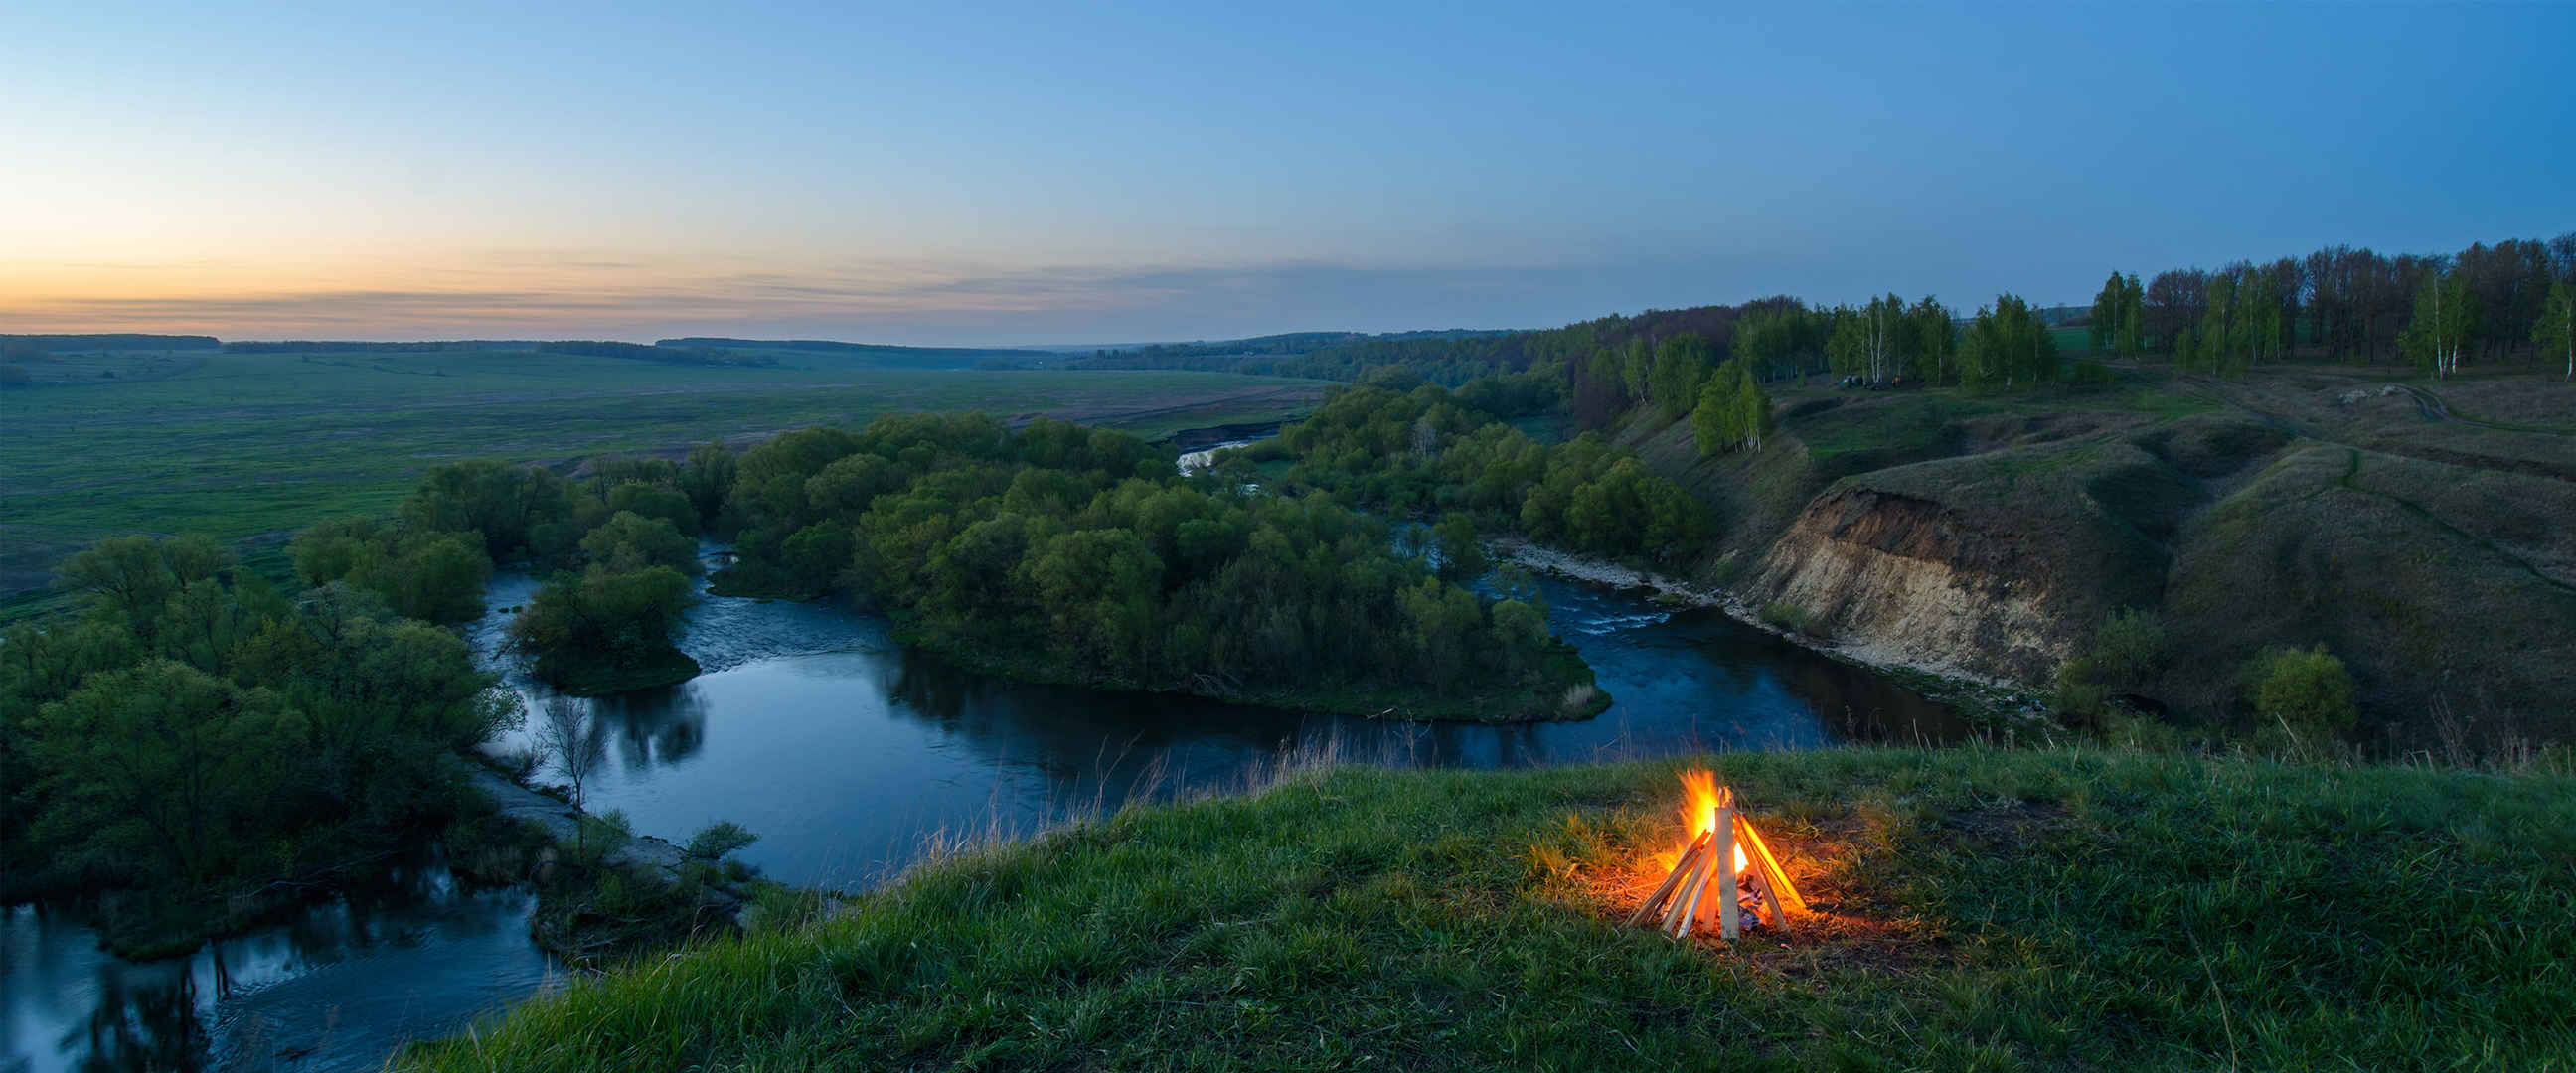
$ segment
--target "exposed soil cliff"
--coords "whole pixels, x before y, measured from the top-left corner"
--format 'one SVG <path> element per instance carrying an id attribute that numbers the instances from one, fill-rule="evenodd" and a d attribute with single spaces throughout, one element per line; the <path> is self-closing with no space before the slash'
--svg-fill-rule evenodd
<path id="1" fill-rule="evenodd" d="M 1864 488 L 1850 488 L 1819 495 L 1780 539 L 1752 589 L 1764 597 L 1797 605 L 1812 615 L 1813 629 L 1833 636 L 1860 658 L 1982 678 L 2043 680 L 2080 640 L 2067 624 L 2081 620 L 2063 591 L 2061 571 L 2019 533 L 1969 520 L 1962 512 L 1930 500 Z"/>

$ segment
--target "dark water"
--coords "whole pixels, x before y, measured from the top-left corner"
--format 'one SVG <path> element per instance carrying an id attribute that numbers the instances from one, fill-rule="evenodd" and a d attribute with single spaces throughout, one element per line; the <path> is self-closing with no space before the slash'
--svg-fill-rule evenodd
<path id="1" fill-rule="evenodd" d="M 472 889 L 460 884 L 433 855 L 425 854 L 338 898 L 305 907 L 280 923 L 207 945 L 190 956 L 137 964 L 104 953 L 93 930 L 33 906 L 10 907 L 0 919 L 0 1070 L 374 1070 L 402 1040 L 452 1035 L 479 1013 L 537 992 L 557 979 L 546 958 L 526 937 L 534 897 L 516 889 Z"/>
<path id="2" fill-rule="evenodd" d="M 1944 710 L 1893 684 L 1705 611 L 1667 611 L 1636 595 L 1543 581 L 1553 629 L 1579 647 L 1616 703 L 1593 721 L 1528 725 L 1409 724 L 1314 716 L 1173 697 L 1030 685 L 968 673 L 892 642 L 881 620 L 821 606 L 711 598 L 693 614 L 686 647 L 708 672 L 680 686 L 579 703 L 593 770 L 584 783 L 589 808 L 623 810 L 638 831 L 676 838 L 723 818 L 762 835 L 742 856 L 787 883 L 859 887 L 902 867 L 929 836 L 1017 831 L 1140 797 L 1239 784 L 1290 749 L 1377 762 L 1485 768 L 1656 756 L 1704 750 L 1805 748 L 1853 738 L 1948 739 L 1960 731 Z M 78 1068 L 371 1068 L 402 1038 L 453 1033 L 483 1012 L 543 987 L 547 966 L 525 937 L 525 895 L 461 890 L 431 861 L 410 879 L 312 910 L 308 918 L 177 961 L 132 965 L 99 953 L 88 930 L 19 908 L 6 921 L 6 990 L 0 1001 L 0 1072 Z M 505 576 L 491 586 L 494 608 L 525 603 L 534 583 Z M 477 624 L 476 641 L 490 650 L 502 615 Z M 532 704 L 545 700 L 538 686 L 519 683 Z"/>

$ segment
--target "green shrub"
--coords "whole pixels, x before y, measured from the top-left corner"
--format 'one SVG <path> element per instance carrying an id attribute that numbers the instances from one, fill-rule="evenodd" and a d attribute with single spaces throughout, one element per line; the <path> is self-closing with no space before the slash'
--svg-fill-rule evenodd
<path id="1" fill-rule="evenodd" d="M 2090 656 L 2080 656 L 2066 661 L 2060 668 L 2056 677 L 2056 698 L 2055 713 L 2060 723 L 2071 728 L 2092 729 L 2101 727 L 2109 710 L 2109 691 L 2101 680 L 2098 659 Z"/>
<path id="2" fill-rule="evenodd" d="M 2161 619 L 2151 611 L 2124 609 L 2108 617 L 2097 631 L 2089 661 L 2094 683 L 2122 690 L 2134 690 L 2145 684 L 2164 666 L 2167 650 L 2166 632 Z"/>
<path id="3" fill-rule="evenodd" d="M 732 821 L 718 821 L 704 827 L 692 835 L 684 847 L 684 851 L 689 857 L 708 862 L 718 861 L 758 841 L 759 835 Z"/>
<path id="4" fill-rule="evenodd" d="M 1784 601 L 1771 601 L 1760 610 L 1760 617 L 1763 622 L 1794 633 L 1808 633 L 1812 624 L 1812 616 L 1804 607 Z"/>
<path id="5" fill-rule="evenodd" d="M 1743 577 L 1747 566 L 1744 557 L 1731 550 L 1715 562 L 1709 569 L 1707 577 L 1711 585 L 1721 588 L 1730 587 Z"/>
<path id="6" fill-rule="evenodd" d="M 601 814 L 586 814 L 579 819 L 574 842 L 566 850 L 565 859 L 567 863 L 586 869 L 602 868 L 608 859 L 628 844 L 634 838 L 631 823 L 621 810 L 611 810 Z"/>
<path id="7" fill-rule="evenodd" d="M 2343 734 L 2352 730 L 2357 720 L 2356 685 L 2342 660 L 2329 652 L 2323 643 L 2307 650 L 2291 649 L 2274 651 L 2257 658 L 2251 677 L 2255 710 L 2265 721 L 2280 725 L 2295 734 Z"/>

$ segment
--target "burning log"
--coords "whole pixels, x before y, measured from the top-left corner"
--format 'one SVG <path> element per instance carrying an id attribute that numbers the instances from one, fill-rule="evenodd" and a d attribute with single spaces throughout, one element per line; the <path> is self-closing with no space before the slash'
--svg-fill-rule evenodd
<path id="1" fill-rule="evenodd" d="M 1681 775 L 1688 796 L 1682 814 L 1691 840 L 1657 888 L 1627 921 L 1633 927 L 1661 915 L 1659 930 L 1677 939 L 1687 937 L 1695 922 L 1714 916 L 1721 938 L 1738 938 L 1749 915 L 1753 924 L 1781 928 L 1809 910 L 1766 842 L 1742 812 L 1730 788 L 1716 786 L 1711 772 L 1697 771 Z"/>

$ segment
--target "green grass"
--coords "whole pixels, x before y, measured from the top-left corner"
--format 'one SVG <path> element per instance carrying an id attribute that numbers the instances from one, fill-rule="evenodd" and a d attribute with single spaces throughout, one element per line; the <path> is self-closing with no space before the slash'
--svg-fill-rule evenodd
<path id="1" fill-rule="evenodd" d="M 396 1067 L 421 1070 L 750 1069 L 2563 1069 L 2576 1065 L 2575 782 L 2558 775 L 2491 775 L 2098 751 L 1844 749 L 1717 759 L 1823 916 L 1794 935 L 1677 943 L 1617 923 L 1656 876 L 1644 858 L 1676 841 L 1672 763 L 1492 774 L 1355 770 L 1294 777 L 1256 796 L 1154 808 L 931 864 L 821 924 L 709 944 L 531 1000 L 494 1028 L 404 1054 Z"/>
<path id="2" fill-rule="evenodd" d="M 420 354 L 263 355 L 217 353 L 163 378 L 12 389 L 0 401 L 0 591 L 40 590 L 49 564 L 106 534 L 203 532 L 230 540 L 282 534 L 328 516 L 385 513 L 422 469 L 458 459 L 566 460 L 601 452 L 674 449 L 720 436 L 737 438 L 821 423 L 859 423 L 888 412 L 980 409 L 1005 416 L 1043 412 L 1159 435 L 1194 425 L 1283 418 L 1301 411 L 1321 389 L 1313 382 L 1208 373 L 756 369 L 666 365 L 613 358 L 490 352 Z M 43 603 L 19 600 L 13 612 Z"/>

